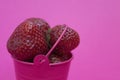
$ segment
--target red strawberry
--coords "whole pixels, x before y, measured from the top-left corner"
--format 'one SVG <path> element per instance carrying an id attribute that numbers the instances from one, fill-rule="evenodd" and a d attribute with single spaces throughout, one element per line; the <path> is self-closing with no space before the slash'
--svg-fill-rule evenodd
<path id="1" fill-rule="evenodd" d="M 65 33 L 58 44 L 57 45 L 55 49 L 55 52 L 58 52 L 67 53 L 76 48 L 80 42 L 80 39 L 78 33 L 74 30 L 69 27 L 66 25 L 58 25 L 56 26 L 51 29 L 50 36 L 51 36 L 50 41 L 51 46 L 55 45 L 54 44 L 60 36 L 65 28 L 67 26 L 67 29 Z"/>
<path id="2" fill-rule="evenodd" d="M 60 53 L 53 52 L 49 57 L 50 63 L 57 63 L 65 61 L 70 59 L 71 57 L 71 53 L 69 52 L 66 54 L 60 52 Z"/>
<path id="3" fill-rule="evenodd" d="M 14 58 L 25 61 L 33 59 L 37 54 L 46 54 L 48 51 L 48 47 L 45 37 L 46 39 L 46 33 L 49 28 L 50 28 L 47 22 L 39 18 L 30 18 L 26 20 L 19 25 L 18 26 L 14 31 L 10 37 L 7 43 L 7 48 L 9 52 Z"/>

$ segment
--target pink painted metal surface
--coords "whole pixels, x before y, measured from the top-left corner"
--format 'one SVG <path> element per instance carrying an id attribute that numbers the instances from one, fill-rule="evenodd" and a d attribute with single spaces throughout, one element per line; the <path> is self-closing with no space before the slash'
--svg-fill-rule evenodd
<path id="1" fill-rule="evenodd" d="M 49 63 L 48 59 L 44 56 L 45 57 L 41 56 L 43 57 L 45 61 L 42 63 L 30 63 L 21 61 L 14 59 L 13 59 L 15 67 L 16 79 L 19 80 L 67 80 L 68 75 L 69 71 L 70 61 L 71 63 L 72 58 L 72 54 L 70 54 L 71 58 L 68 60 L 64 62 L 58 63 L 49 64 Z"/>

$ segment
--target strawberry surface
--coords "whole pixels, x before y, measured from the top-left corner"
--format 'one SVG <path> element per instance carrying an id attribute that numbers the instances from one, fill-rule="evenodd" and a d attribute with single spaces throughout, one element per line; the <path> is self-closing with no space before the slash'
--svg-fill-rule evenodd
<path id="1" fill-rule="evenodd" d="M 65 54 L 60 52 L 61 53 L 53 52 L 52 53 L 49 57 L 50 63 L 56 63 L 63 62 L 70 59 L 71 57 L 71 52 L 69 52 Z"/>
<path id="2" fill-rule="evenodd" d="M 48 29 L 50 28 L 47 22 L 42 19 L 38 18 L 30 18 L 28 19 L 27 19 L 24 21 L 19 25 L 18 26 L 14 31 L 8 40 L 7 44 L 7 48 L 9 52 L 14 58 L 25 61 L 33 59 L 36 55 L 41 54 L 46 54 L 48 51 L 48 45 L 46 39 L 46 34 Z"/>
<path id="3" fill-rule="evenodd" d="M 62 33 L 66 26 L 67 28 L 67 29 L 60 41 L 57 45 L 55 49 L 53 50 L 56 52 L 61 53 L 59 52 L 63 53 L 67 53 L 76 48 L 80 42 L 80 39 L 78 33 L 76 31 L 64 24 L 65 25 L 57 25 L 51 29 L 50 36 L 51 37 L 50 40 L 50 45 L 53 46 Z"/>

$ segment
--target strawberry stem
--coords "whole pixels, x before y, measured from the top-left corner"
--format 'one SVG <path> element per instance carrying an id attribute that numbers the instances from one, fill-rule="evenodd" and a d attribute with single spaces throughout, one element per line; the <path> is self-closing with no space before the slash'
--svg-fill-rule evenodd
<path id="1" fill-rule="evenodd" d="M 50 35 L 51 29 L 48 29 L 46 32 L 46 39 L 48 46 L 49 50 L 51 46 L 50 44 L 49 44 L 51 36 L 50 38 Z"/>

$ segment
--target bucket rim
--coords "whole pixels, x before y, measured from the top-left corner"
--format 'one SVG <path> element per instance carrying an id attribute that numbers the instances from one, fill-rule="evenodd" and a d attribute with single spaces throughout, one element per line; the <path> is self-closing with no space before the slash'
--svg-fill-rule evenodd
<path id="1" fill-rule="evenodd" d="M 60 65 L 70 62 L 73 58 L 72 52 L 71 54 L 70 52 L 71 58 L 69 58 L 69 59 L 62 62 L 56 63 L 49 63 L 49 67 L 50 66 Z M 23 64 L 34 65 L 34 63 L 27 62 L 16 59 L 13 57 L 12 57 L 14 61 L 18 62 Z"/>

